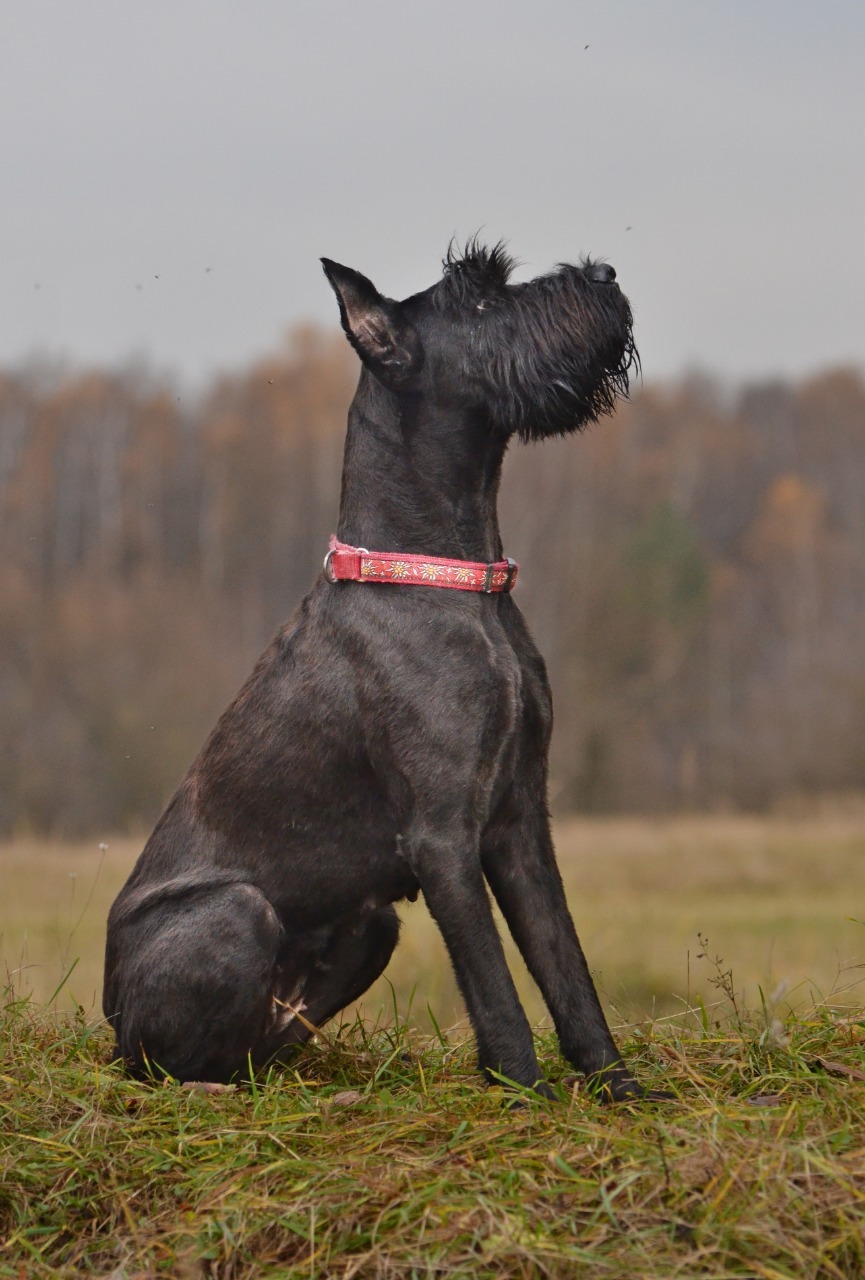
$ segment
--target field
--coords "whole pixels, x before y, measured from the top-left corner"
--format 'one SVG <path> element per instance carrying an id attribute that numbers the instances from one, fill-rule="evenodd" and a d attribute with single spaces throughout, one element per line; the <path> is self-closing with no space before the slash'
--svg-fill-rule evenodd
<path id="1" fill-rule="evenodd" d="M 643 1081 L 673 1090 L 675 1101 L 637 1107 L 603 1107 L 568 1078 L 548 1029 L 538 1029 L 543 1069 L 560 1084 L 561 1102 L 509 1108 L 502 1091 L 479 1086 L 465 1024 L 440 1032 L 462 1015 L 432 924 L 417 906 L 405 912 L 404 938 L 388 977 L 342 1025 L 331 1024 L 289 1072 L 219 1094 L 131 1083 L 113 1065 L 97 1002 L 104 912 L 140 847 L 137 840 L 50 847 L 22 840 L 0 851 L 2 953 L 13 980 L 0 1023 L 0 1276 L 250 1280 L 254 1277 L 610 1277 L 614 1280 L 745 1277 L 767 1280 L 848 1280 L 865 1275 L 865 891 L 865 818 L 853 813 L 822 819 L 579 820 L 558 825 L 558 844 L 573 911 L 619 1037 Z M 76 960 L 69 979 L 52 1002 L 53 991 Z"/>
<path id="2" fill-rule="evenodd" d="M 559 859 L 579 934 L 612 1018 L 618 1022 L 675 1013 L 699 997 L 713 999 L 714 960 L 721 956 L 746 1004 L 759 1002 L 758 985 L 766 995 L 786 987 L 785 1000 L 801 1006 L 822 999 L 865 1003 L 865 811 L 799 820 L 749 817 L 569 820 L 557 826 Z M 105 916 L 141 848 L 142 840 L 107 838 L 79 844 L 46 845 L 28 839 L 0 846 L 0 958 L 17 991 L 47 1001 L 72 965 L 76 964 L 56 1003 L 63 1009 L 81 1005 L 88 1014 L 98 1011 Z M 428 1004 L 440 1026 L 452 1025 L 463 1013 L 437 931 L 421 902 L 402 907 L 403 937 L 386 977 L 365 997 L 364 1008 L 371 1016 L 393 1008 L 392 984 L 402 1014 L 411 1006 L 411 1021 L 429 1029 Z M 541 1019 L 545 1012 L 512 946 L 508 953 L 531 1018 Z M 700 937 L 708 940 L 709 960 L 701 959 Z"/>

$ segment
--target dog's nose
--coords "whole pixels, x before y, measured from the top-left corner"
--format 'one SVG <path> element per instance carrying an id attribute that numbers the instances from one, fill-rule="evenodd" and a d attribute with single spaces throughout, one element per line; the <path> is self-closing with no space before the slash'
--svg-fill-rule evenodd
<path id="1" fill-rule="evenodd" d="M 592 282 L 599 283 L 612 283 L 616 278 L 616 274 L 615 270 L 611 265 L 604 263 L 596 263 L 586 268 L 586 275 Z"/>

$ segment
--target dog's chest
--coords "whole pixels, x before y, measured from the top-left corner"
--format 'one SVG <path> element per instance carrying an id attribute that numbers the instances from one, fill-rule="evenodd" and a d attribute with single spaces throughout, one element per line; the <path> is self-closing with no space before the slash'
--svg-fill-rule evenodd
<path id="1" fill-rule="evenodd" d="M 549 739 L 552 718 L 549 690 L 543 665 L 533 645 L 527 648 L 520 634 L 513 638 L 503 626 L 489 638 L 488 657 L 489 685 L 488 699 L 478 709 L 486 711 L 488 719 L 485 759 L 482 763 L 491 774 L 490 781 L 495 792 L 501 791 L 518 773 L 526 755 L 545 751 Z"/>

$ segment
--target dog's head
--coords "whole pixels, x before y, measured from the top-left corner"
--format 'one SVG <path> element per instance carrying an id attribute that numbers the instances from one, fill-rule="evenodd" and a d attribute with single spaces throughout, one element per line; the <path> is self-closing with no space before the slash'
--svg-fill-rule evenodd
<path id="1" fill-rule="evenodd" d="M 627 395 L 630 371 L 638 366 L 630 306 L 617 284 L 612 267 L 586 258 L 579 266 L 562 264 L 555 271 L 527 283 L 509 283 L 514 263 L 501 244 L 487 249 L 474 240 L 459 254 L 451 246 L 445 259 L 442 279 L 425 291 L 400 302 L 382 296 L 365 275 L 324 258 L 324 270 L 338 298 L 343 329 L 368 370 L 391 394 L 450 410 L 459 409 L 487 422 L 495 432 L 533 440 L 577 430 L 612 409 L 618 396 Z"/>

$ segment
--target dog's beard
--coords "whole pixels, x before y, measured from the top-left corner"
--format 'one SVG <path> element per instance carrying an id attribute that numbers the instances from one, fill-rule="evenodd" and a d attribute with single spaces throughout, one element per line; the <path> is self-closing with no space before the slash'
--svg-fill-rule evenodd
<path id="1" fill-rule="evenodd" d="M 618 399 L 628 396 L 631 376 L 639 373 L 639 356 L 634 342 L 630 304 L 615 283 L 600 283 L 590 278 L 596 263 L 587 257 L 580 265 L 562 264 L 553 272 L 524 284 L 508 283 L 515 264 L 501 242 L 490 249 L 470 240 L 461 254 L 452 244 L 444 261 L 444 277 L 433 294 L 436 307 L 464 323 L 462 375 L 466 383 L 476 382 L 482 387 L 493 430 L 504 436 L 517 435 L 526 442 L 575 432 L 613 410 Z"/>
<path id="2" fill-rule="evenodd" d="M 633 339 L 631 307 L 616 285 L 590 284 L 575 267 L 561 267 L 557 273 L 514 290 L 514 303 L 493 320 L 511 332 L 491 344 L 489 356 L 492 367 L 494 424 L 527 442 L 576 431 L 613 410 L 617 400 L 628 396 L 631 376 L 639 371 L 639 356 Z"/>

